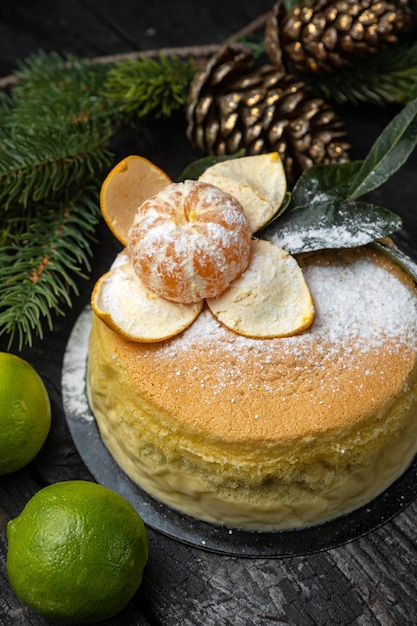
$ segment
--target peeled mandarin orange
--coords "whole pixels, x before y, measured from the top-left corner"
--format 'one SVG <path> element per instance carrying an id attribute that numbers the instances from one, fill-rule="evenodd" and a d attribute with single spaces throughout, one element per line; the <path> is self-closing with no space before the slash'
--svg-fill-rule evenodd
<path id="1" fill-rule="evenodd" d="M 254 338 L 287 337 L 298 333 L 310 326 L 314 317 L 314 306 L 311 294 L 297 261 L 283 249 L 267 241 L 258 240 L 253 242 L 250 265 L 244 274 L 233 283 L 230 288 L 218 297 L 207 300 L 208 306 L 216 318 L 227 327 L 239 334 Z"/>
<path id="2" fill-rule="evenodd" d="M 133 222 L 135 212 L 145 199 L 153 195 L 171 182 L 169 176 L 157 166 L 147 159 L 140 156 L 132 155 L 125 158 L 114 167 L 107 176 L 102 185 L 100 193 L 100 208 L 105 221 L 113 234 L 123 245 L 127 245 L 128 232 Z"/>
<path id="3" fill-rule="evenodd" d="M 160 297 L 148 289 L 137 276 L 130 263 L 121 264 L 117 260 L 112 269 L 100 277 L 93 290 L 91 304 L 93 310 L 107 326 L 127 340 L 139 342 L 155 342 L 167 339 L 181 332 L 193 322 L 202 310 L 203 301 L 191 304 L 176 303 Z"/>
<path id="4" fill-rule="evenodd" d="M 210 167 L 200 176 L 199 180 L 215 185 L 234 196 L 239 200 L 250 223 L 253 234 L 258 231 L 267 224 L 278 211 L 282 204 L 287 188 L 285 172 L 281 159 L 277 152 L 238 158 L 219 162 Z"/>
<path id="5" fill-rule="evenodd" d="M 251 243 L 251 228 L 240 203 L 236 198 L 214 186 L 200 181 L 187 180 L 181 183 L 173 183 L 143 203 L 136 214 L 134 223 L 129 233 L 128 247 L 136 273 L 149 289 L 162 297 L 175 302 L 190 303 L 220 294 L 245 270 L 249 263 Z"/>

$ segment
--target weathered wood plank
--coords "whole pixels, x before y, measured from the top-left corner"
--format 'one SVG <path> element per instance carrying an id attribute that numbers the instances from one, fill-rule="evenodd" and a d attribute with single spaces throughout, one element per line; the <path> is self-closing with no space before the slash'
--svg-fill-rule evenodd
<path id="1" fill-rule="evenodd" d="M 415 549 L 407 556 L 398 537 L 397 559 L 392 560 L 391 550 L 385 553 L 380 547 L 391 535 L 392 526 L 388 523 L 384 530 L 337 549 L 312 555 L 278 560 L 255 559 L 251 560 L 213 555 L 174 543 L 164 538 L 151 538 L 151 551 L 155 540 L 154 557 L 150 561 L 141 591 L 154 611 L 156 622 L 169 626 L 179 623 L 192 626 L 239 625 L 250 624 L 254 626 L 277 623 L 311 626 L 319 624 L 412 624 L 416 606 L 412 590 L 416 575 Z M 407 578 L 397 573 L 404 570 L 404 559 L 409 557 Z"/>
<path id="2" fill-rule="evenodd" d="M 168 3 L 163 0 L 154 0 L 150 2 L 132 2 L 126 0 L 95 2 L 91 0 L 76 0 L 69 2 L 46 0 L 34 3 L 24 2 L 15 3 L 10 0 L 3 0 L 0 6 L 0 33 L 2 44 L 2 53 L 0 61 L 0 76 L 7 74 L 15 67 L 15 62 L 40 49 L 50 51 L 69 52 L 77 56 L 91 57 L 154 48 L 203 44 L 220 42 L 241 29 L 258 16 L 271 9 L 273 3 L 268 0 L 259 0 L 255 3 L 248 0 L 214 3 L 210 0 L 176 0 Z"/>

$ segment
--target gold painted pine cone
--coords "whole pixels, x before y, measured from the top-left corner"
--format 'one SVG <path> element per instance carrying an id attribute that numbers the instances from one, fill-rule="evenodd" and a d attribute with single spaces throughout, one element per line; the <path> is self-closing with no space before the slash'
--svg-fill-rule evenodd
<path id="1" fill-rule="evenodd" d="M 300 80 L 269 64 L 255 68 L 252 54 L 240 45 L 228 45 L 212 58 L 205 69 L 196 76 L 191 86 L 189 99 L 187 136 L 199 149 L 210 155 L 222 155 L 233 154 L 243 148 L 248 155 L 277 151 L 280 155 L 284 165 L 289 184 L 293 183 L 304 170 L 313 165 L 348 161 L 348 146 L 343 122 L 323 99 L 315 95 L 312 89 Z"/>
<path id="2" fill-rule="evenodd" d="M 337 69 L 349 67 L 354 60 L 361 59 L 399 43 L 416 28 L 416 18 L 410 0 L 399 0 L 395 2 L 384 0 L 309 0 L 289 10 L 285 9 L 284 3 L 280 0 L 274 7 L 271 16 L 266 25 L 265 38 L 266 51 L 272 63 L 280 67 L 284 65 L 292 67 L 297 71 L 309 73 L 329 73 Z"/>

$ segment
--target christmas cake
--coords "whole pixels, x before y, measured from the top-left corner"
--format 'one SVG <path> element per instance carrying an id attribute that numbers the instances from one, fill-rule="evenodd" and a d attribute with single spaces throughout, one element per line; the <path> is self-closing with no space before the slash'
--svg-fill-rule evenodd
<path id="1" fill-rule="evenodd" d="M 262 333 L 242 331 L 236 319 L 223 321 L 210 296 L 201 302 L 174 306 L 197 307 L 185 325 L 155 340 L 148 337 L 137 340 L 106 317 L 95 300 L 89 348 L 87 389 L 90 405 L 105 445 L 127 475 L 154 498 L 188 515 L 215 524 L 259 530 L 299 528 L 332 519 L 364 505 L 392 484 L 407 468 L 417 451 L 417 293 L 414 281 L 396 264 L 369 246 L 323 251 L 298 255 L 297 262 L 309 292 L 297 292 L 310 316 L 290 332 Z M 123 252 L 110 274 L 117 277 L 116 269 L 133 267 L 138 243 L 143 235 L 138 219 L 131 230 L 130 253 Z M 244 263 L 226 293 L 251 273 L 252 262 Z M 124 316 L 136 317 L 133 296 Z M 129 286 L 137 278 L 129 274 Z M 267 274 L 258 276 L 260 284 Z"/>

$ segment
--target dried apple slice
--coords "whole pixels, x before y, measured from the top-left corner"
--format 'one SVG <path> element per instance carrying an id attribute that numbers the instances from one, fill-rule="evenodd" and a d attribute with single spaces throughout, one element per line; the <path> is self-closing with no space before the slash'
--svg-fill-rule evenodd
<path id="1" fill-rule="evenodd" d="M 251 225 L 252 233 L 256 232 L 266 225 L 279 209 L 283 201 L 287 187 L 285 171 L 280 156 L 275 152 L 221 161 L 208 168 L 199 179 L 205 182 L 212 184 L 229 193 L 239 200 Z"/>
<path id="2" fill-rule="evenodd" d="M 108 272 L 100 277 L 93 290 L 91 301 L 92 309 L 109 328 L 130 341 L 139 342 L 155 342 L 167 339 L 180 333 L 193 322 L 202 310 L 203 302 L 194 303 L 186 305 L 169 301 L 158 296 L 149 290 L 138 278 L 131 264 L 116 265 Z"/>
<path id="3" fill-rule="evenodd" d="M 123 245 L 127 244 L 129 230 L 138 207 L 147 199 L 172 182 L 169 176 L 161 169 L 146 158 L 135 155 L 130 155 L 122 160 L 109 172 L 102 185 L 100 192 L 100 206 L 103 217 L 110 230 Z"/>
<path id="4" fill-rule="evenodd" d="M 248 269 L 220 296 L 207 300 L 208 306 L 216 318 L 224 325 L 237 333 L 248 337 L 259 338 L 287 337 L 298 333 L 310 326 L 314 317 L 314 306 L 312 297 L 302 271 L 295 258 L 271 242 L 257 240 L 253 242 L 251 261 Z"/>

